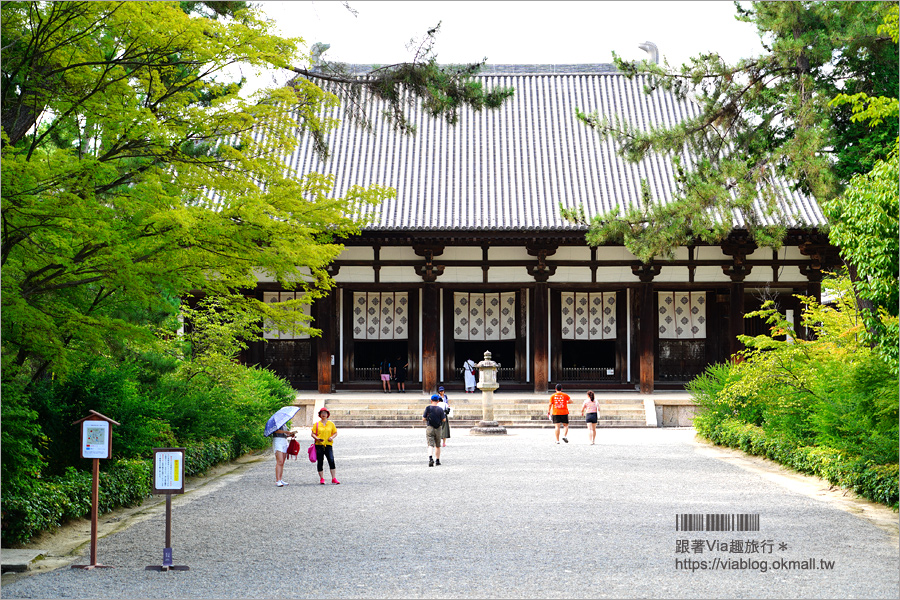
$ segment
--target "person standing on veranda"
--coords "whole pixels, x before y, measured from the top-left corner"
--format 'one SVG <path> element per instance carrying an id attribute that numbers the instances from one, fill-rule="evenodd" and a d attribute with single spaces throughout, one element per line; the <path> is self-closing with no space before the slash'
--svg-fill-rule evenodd
<path id="1" fill-rule="evenodd" d="M 405 393 L 405 384 L 408 374 L 408 360 L 402 356 L 398 357 L 394 365 L 394 376 L 396 383 L 398 393 Z"/>
<path id="2" fill-rule="evenodd" d="M 548 416 L 550 416 L 555 428 L 556 443 L 559 444 L 561 424 L 565 426 L 565 430 L 562 439 L 565 443 L 569 443 L 567 438 L 569 427 L 569 415 L 568 404 L 573 402 L 569 396 L 562 392 L 562 386 L 558 383 L 555 388 L 556 392 L 550 399 L 548 407 Z"/>
<path id="3" fill-rule="evenodd" d="M 390 361 L 385 357 L 380 364 L 380 376 L 382 383 L 384 393 L 390 393 L 391 389 L 390 383 L 392 374 L 392 366 Z"/>
<path id="4" fill-rule="evenodd" d="M 466 393 L 474 393 L 476 390 L 476 379 L 475 374 L 476 364 L 473 360 L 469 359 L 464 363 L 464 369 L 465 389 Z"/>

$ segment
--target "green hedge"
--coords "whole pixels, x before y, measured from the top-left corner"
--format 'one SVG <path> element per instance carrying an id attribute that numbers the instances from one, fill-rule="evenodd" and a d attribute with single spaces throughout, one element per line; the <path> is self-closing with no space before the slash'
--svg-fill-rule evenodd
<path id="1" fill-rule="evenodd" d="M 900 486 L 900 464 L 879 465 L 870 460 L 866 460 L 833 448 L 797 445 L 795 441 L 784 435 L 768 434 L 761 427 L 731 418 L 719 419 L 708 413 L 699 415 L 693 420 L 698 434 L 716 444 L 737 448 L 754 455 L 764 456 L 801 472 L 818 476 L 837 486 L 851 490 L 864 497 L 897 509 Z"/>
<path id="2" fill-rule="evenodd" d="M 195 476 L 204 472 L 214 465 L 231 460 L 239 456 L 237 445 L 232 440 L 218 439 L 211 439 L 204 443 L 187 446 L 185 450 L 185 476 Z"/>
<path id="3" fill-rule="evenodd" d="M 72 519 L 91 516 L 92 475 L 90 471 L 79 471 L 70 467 L 64 475 L 51 477 L 36 482 L 29 487 L 18 490 L 4 491 L 2 502 L 2 546 L 25 543 L 39 533 L 51 530 Z M 108 465 L 100 472 L 98 509 L 101 514 L 109 512 L 118 507 L 138 505 L 150 495 L 152 484 L 152 460 L 126 459 Z M 186 446 L 185 474 L 190 477 L 202 473 L 214 465 L 236 458 L 237 444 L 228 439 L 211 439 L 205 442 Z"/>

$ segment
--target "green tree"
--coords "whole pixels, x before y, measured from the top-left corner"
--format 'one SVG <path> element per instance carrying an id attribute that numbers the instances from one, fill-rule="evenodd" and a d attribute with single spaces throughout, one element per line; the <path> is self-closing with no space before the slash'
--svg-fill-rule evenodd
<path id="1" fill-rule="evenodd" d="M 630 77 L 646 76 L 648 93 L 660 88 L 697 105 L 697 116 L 669 128 L 643 131 L 619 118 L 580 113 L 579 119 L 605 137 L 616 139 L 625 158 L 637 162 L 653 152 L 669 157 L 675 162 L 678 190 L 672 203 L 643 202 L 627 212 L 594 217 L 588 239 L 590 243 L 623 242 L 646 262 L 694 239 L 717 242 L 730 232 L 732 211 L 742 214 L 752 235 L 760 245 L 779 247 L 786 229 L 777 201 L 793 190 L 826 202 L 836 197 L 849 176 L 886 155 L 890 150 L 880 129 L 876 140 L 871 130 L 834 123 L 836 108 L 828 103 L 845 88 L 853 93 L 883 89 L 870 80 L 896 51 L 896 43 L 877 29 L 895 2 L 753 2 L 747 9 L 736 3 L 739 19 L 756 24 L 767 53 L 729 65 L 716 53 L 700 55 L 678 69 L 646 62 L 626 62 L 616 58 L 617 67 Z M 864 161 L 845 152 L 834 157 L 833 146 L 839 142 L 843 148 L 864 147 Z M 757 204 L 778 226 L 756 218 Z M 585 220 L 581 210 L 566 212 L 574 220 Z"/>
<path id="2" fill-rule="evenodd" d="M 313 173 L 300 178 L 289 172 L 280 158 L 290 153 L 301 135 L 313 136 L 321 150 L 335 120 L 322 116 L 341 99 L 316 84 L 331 85 L 330 77 L 299 66 L 309 60 L 300 39 L 280 38 L 258 9 L 241 2 L 3 2 L 2 7 L 2 256 L 4 377 L 18 372 L 33 381 L 50 370 L 61 377 L 84 356 L 105 352 L 117 340 L 150 338 L 143 315 L 173 313 L 181 296 L 195 289 L 236 302 L 234 292 L 255 285 L 258 275 L 268 275 L 290 288 L 305 290 L 308 303 L 333 285 L 325 269 L 342 248 L 332 240 L 358 232 L 361 223 L 354 218 L 360 204 L 378 202 L 394 192 L 378 185 L 351 188 L 343 198 L 334 198 L 332 178 Z M 434 114 L 453 121 L 459 106 L 491 107 L 510 95 L 511 90 L 480 91 L 466 82 L 471 71 L 437 70 L 433 53 L 425 52 L 411 64 L 399 65 L 342 85 L 377 96 L 426 102 Z M 258 69 L 284 69 L 300 74 L 289 85 L 244 98 L 233 72 L 236 65 Z M 272 307 L 245 297 L 245 308 L 272 322 L 294 321 L 293 307 Z"/>
<path id="3" fill-rule="evenodd" d="M 854 174 L 843 194 L 824 205 L 825 212 L 831 224 L 828 239 L 837 246 L 850 267 L 855 284 L 854 289 L 870 341 L 896 376 L 900 370 L 898 351 L 900 344 L 900 328 L 898 324 L 900 277 L 898 270 L 898 256 L 900 252 L 900 206 L 898 153 L 900 142 L 895 130 L 890 153 L 887 158 L 877 160 L 870 172 Z M 897 124 L 900 108 L 896 96 L 871 96 L 864 92 L 840 94 L 832 100 L 832 104 L 850 106 L 851 122 L 875 128 L 884 123 Z M 896 45 L 900 36 L 898 29 L 898 6 L 894 5 L 878 32 L 889 35 Z"/>

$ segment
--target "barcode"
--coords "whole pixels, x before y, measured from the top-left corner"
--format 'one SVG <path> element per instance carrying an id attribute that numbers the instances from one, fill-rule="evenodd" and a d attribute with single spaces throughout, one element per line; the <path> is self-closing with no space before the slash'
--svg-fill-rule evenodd
<path id="1" fill-rule="evenodd" d="M 759 531 L 759 514 L 676 514 L 676 531 Z"/>

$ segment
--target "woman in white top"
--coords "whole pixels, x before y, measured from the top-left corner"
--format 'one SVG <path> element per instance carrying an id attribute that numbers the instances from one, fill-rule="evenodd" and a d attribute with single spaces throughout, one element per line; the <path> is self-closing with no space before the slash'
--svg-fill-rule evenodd
<path id="1" fill-rule="evenodd" d="M 598 407 L 592 391 L 587 391 L 588 399 L 584 401 L 580 415 L 584 416 L 587 424 L 590 444 L 594 446 L 596 437 L 596 429 L 598 421 Z"/>

